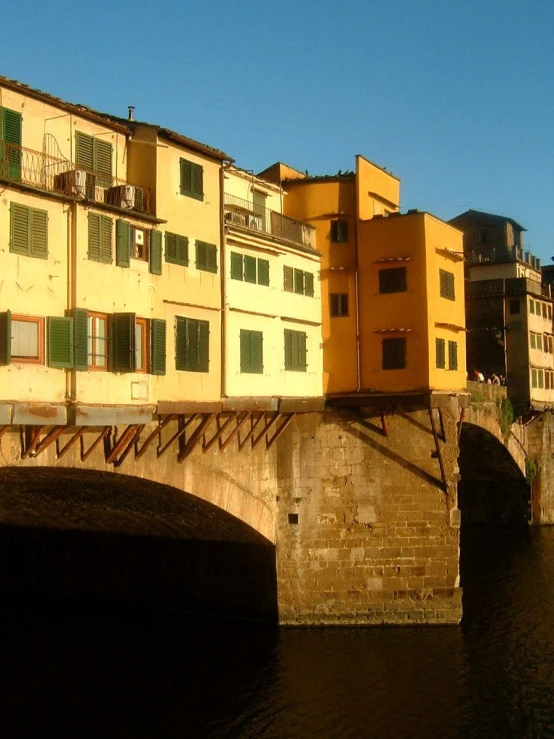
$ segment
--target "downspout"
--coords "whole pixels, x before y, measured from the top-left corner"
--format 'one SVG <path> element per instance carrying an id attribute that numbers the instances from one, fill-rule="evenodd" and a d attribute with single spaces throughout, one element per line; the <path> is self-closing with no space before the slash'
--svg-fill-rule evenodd
<path id="1" fill-rule="evenodd" d="M 220 168 L 220 268 L 221 316 L 220 339 L 221 343 L 220 352 L 220 365 L 221 377 L 220 382 L 221 386 L 220 391 L 221 398 L 226 397 L 226 372 L 227 322 L 226 299 L 226 282 L 227 278 L 226 261 L 226 239 L 224 209 L 224 187 L 225 171 L 230 167 L 231 161 L 223 162 Z"/>
<path id="2" fill-rule="evenodd" d="M 68 248 L 67 251 L 67 295 L 66 299 L 67 313 L 70 317 L 74 317 L 74 310 L 77 306 L 77 201 L 71 201 L 68 206 L 67 239 Z M 66 372 L 66 400 L 71 403 L 75 403 L 77 395 L 77 371 L 73 368 Z"/>
<path id="3" fill-rule="evenodd" d="M 358 274 L 359 270 L 358 230 L 359 216 L 359 187 L 358 162 L 356 162 L 355 189 L 355 198 L 356 202 L 355 213 L 355 225 L 354 229 L 355 243 L 355 277 L 354 289 L 355 311 L 356 350 L 356 373 L 357 385 L 356 390 L 359 394 L 361 390 L 361 363 L 360 340 L 360 319 L 359 296 L 359 278 Z"/>

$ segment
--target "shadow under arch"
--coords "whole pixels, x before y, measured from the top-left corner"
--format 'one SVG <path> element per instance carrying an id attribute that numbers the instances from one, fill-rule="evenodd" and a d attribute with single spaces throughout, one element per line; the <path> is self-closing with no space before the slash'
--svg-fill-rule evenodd
<path id="1" fill-rule="evenodd" d="M 40 467 L 7 467 L 0 470 L 0 592 L 6 594 L 45 597 L 174 610 L 191 615 L 255 620 L 273 623 L 277 622 L 277 597 L 275 545 L 247 524 L 211 503 L 178 489 L 136 477 L 81 469 Z"/>
<path id="2" fill-rule="evenodd" d="M 461 478 L 458 484 L 458 506 L 461 512 L 462 523 L 524 523 L 530 520 L 530 489 L 520 469 L 505 446 L 491 433 L 480 426 L 464 422 L 459 442 L 459 465 Z"/>

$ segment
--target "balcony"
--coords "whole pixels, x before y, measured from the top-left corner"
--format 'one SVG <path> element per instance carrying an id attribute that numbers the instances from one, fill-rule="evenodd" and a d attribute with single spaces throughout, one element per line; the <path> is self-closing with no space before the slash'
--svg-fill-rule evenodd
<path id="1" fill-rule="evenodd" d="M 485 246 L 470 251 L 466 255 L 466 261 L 470 264 L 480 264 L 518 261 L 527 263 L 532 269 L 540 270 L 541 266 L 540 259 L 532 255 L 530 251 L 525 251 L 522 247 L 510 246 Z"/>
<path id="2" fill-rule="evenodd" d="M 0 179 L 22 184 L 48 192 L 61 193 L 91 203 L 101 203 L 115 206 L 142 213 L 153 214 L 152 198 L 149 189 L 141 188 L 114 176 L 76 167 L 69 160 L 57 158 L 46 154 L 7 142 L 0 141 Z"/>
<path id="3" fill-rule="evenodd" d="M 262 234 L 267 234 L 279 239 L 307 248 L 315 249 L 315 228 L 307 224 L 285 216 L 280 213 L 266 208 L 254 207 L 253 203 L 225 193 L 224 198 L 224 217 L 226 225 L 237 227 Z"/>
<path id="4" fill-rule="evenodd" d="M 526 278 L 516 278 L 484 280 L 466 282 L 465 287 L 465 298 L 470 298 L 523 294 L 529 294 L 537 296 L 551 297 L 549 287 L 540 284 L 542 283 Z"/>

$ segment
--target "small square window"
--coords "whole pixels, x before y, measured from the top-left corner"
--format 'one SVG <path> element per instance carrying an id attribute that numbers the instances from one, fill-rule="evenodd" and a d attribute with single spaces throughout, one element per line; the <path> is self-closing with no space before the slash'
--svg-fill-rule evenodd
<path id="1" fill-rule="evenodd" d="M 330 293 L 330 317 L 343 317 L 348 316 L 348 294 L 338 293 Z"/>
<path id="2" fill-rule="evenodd" d="M 383 370 L 406 369 L 406 338 L 391 338 L 382 340 L 382 366 Z"/>
<path id="3" fill-rule="evenodd" d="M 454 274 L 444 270 L 440 269 L 439 271 L 440 283 L 440 296 L 451 300 L 455 300 Z"/>
<path id="4" fill-rule="evenodd" d="M 509 304 L 509 308 L 510 314 L 519 314 L 520 312 L 520 301 L 516 299 L 512 300 L 510 300 Z"/>
<path id="5" fill-rule="evenodd" d="M 407 276 L 405 267 L 399 267 L 401 268 L 383 269 L 379 269 L 379 294 L 385 294 L 394 293 L 407 291 Z"/>
<path id="6" fill-rule="evenodd" d="M 11 318 L 11 343 L 10 348 L 12 361 L 18 362 L 35 363 L 44 364 L 44 320 L 41 318 L 13 315 Z"/>
<path id="7" fill-rule="evenodd" d="M 131 256 L 132 258 L 144 261 L 148 261 L 148 232 L 141 228 L 134 227 L 132 226 L 130 231 L 131 241 Z"/>
<path id="8" fill-rule="evenodd" d="M 331 222 L 331 242 L 336 243 L 345 243 L 349 241 L 348 234 L 348 221 L 344 220 L 335 220 Z"/>

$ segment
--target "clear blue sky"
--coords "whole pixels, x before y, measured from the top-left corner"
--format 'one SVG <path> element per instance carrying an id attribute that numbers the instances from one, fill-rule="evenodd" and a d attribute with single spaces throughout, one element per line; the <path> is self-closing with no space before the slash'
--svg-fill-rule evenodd
<path id="1" fill-rule="evenodd" d="M 421 208 L 446 220 L 471 207 L 510 216 L 527 228 L 526 244 L 548 264 L 554 253 L 554 3 L 543 0 L 406 0 L 283 0 L 265 3 L 260 0 L 126 1 L 83 3 L 24 0 L 3 5 L 1 17 L 0 73 L 70 101 L 126 117 L 129 104 L 136 106 L 136 118 L 168 127 L 228 152 L 243 168 L 259 171 L 278 160 L 317 175 L 351 169 L 358 152 L 402 178 L 402 209 Z"/>

